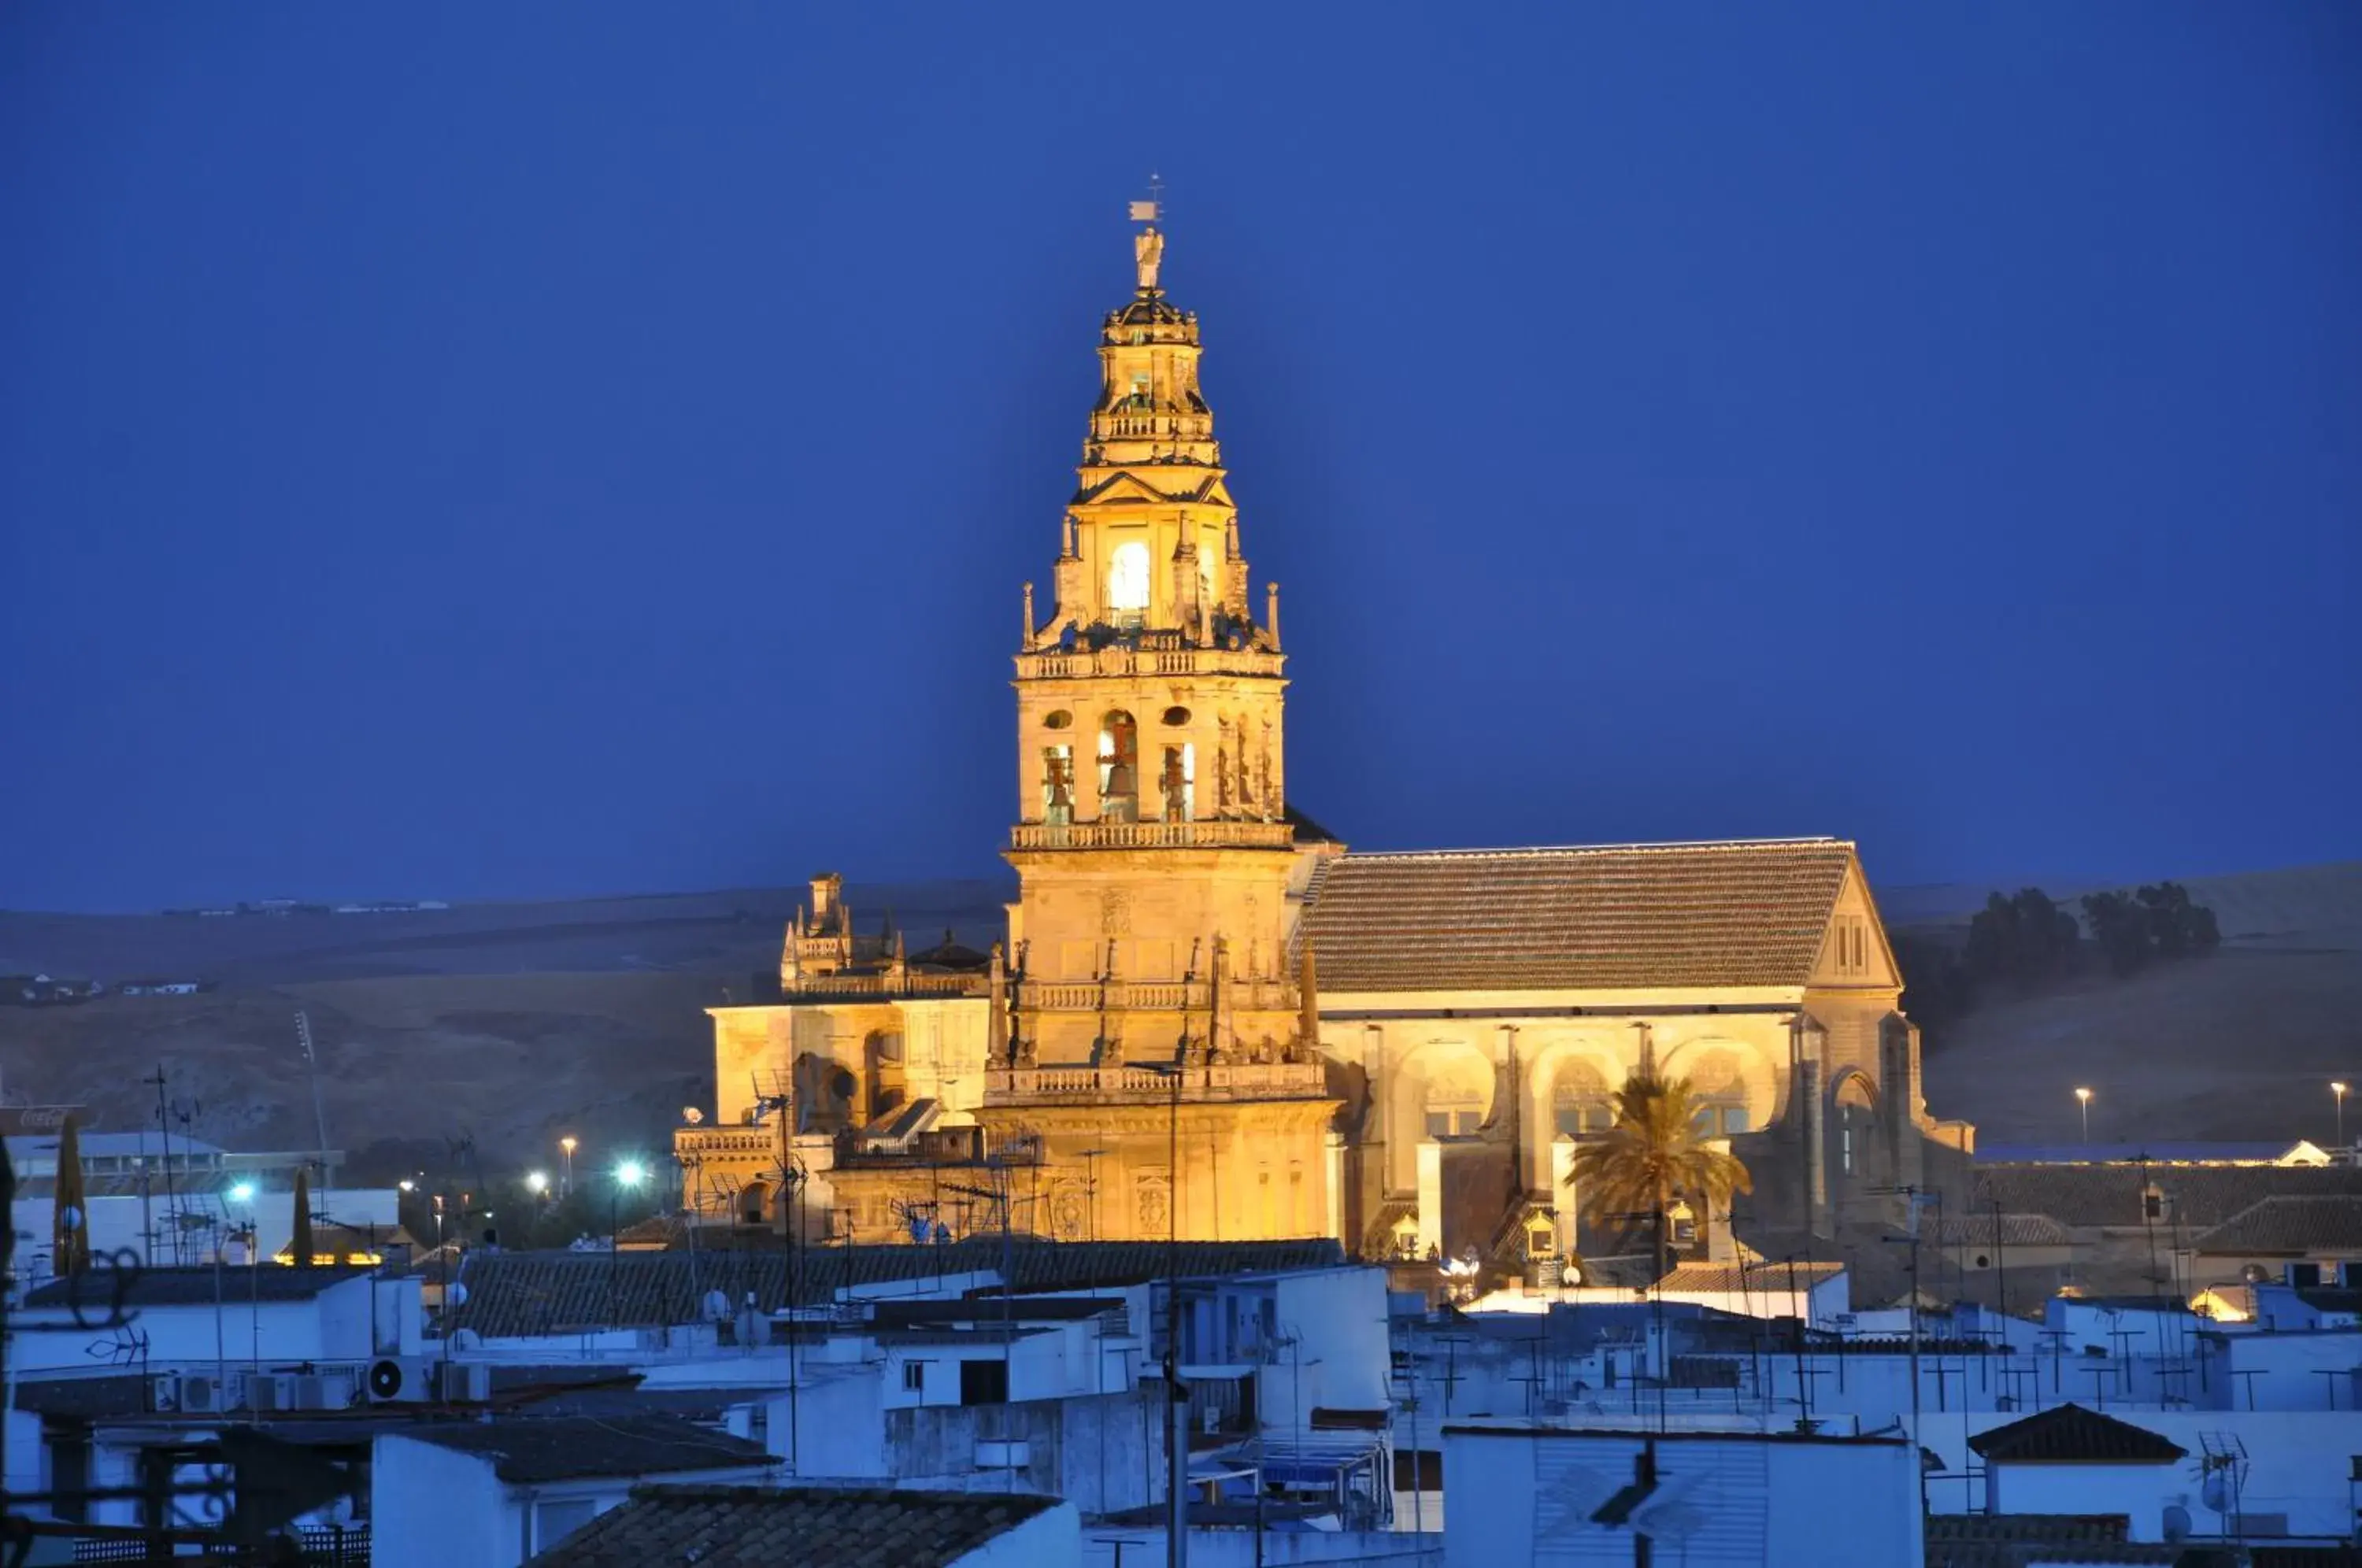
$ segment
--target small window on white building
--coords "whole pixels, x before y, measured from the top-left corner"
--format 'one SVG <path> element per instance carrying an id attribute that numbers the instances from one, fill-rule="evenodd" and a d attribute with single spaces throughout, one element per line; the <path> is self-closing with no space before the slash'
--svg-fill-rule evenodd
<path id="1" fill-rule="evenodd" d="M 915 1392 L 923 1392 L 925 1384 L 925 1363 L 918 1360 L 906 1360 L 902 1368 L 902 1386 L 905 1391 Z"/>

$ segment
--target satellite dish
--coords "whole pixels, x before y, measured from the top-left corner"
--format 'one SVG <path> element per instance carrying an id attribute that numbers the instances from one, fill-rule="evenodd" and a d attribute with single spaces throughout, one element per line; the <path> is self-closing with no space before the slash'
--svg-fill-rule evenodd
<path id="1" fill-rule="evenodd" d="M 701 1303 L 701 1317 L 706 1322 L 718 1323 L 731 1320 L 733 1315 L 729 1297 L 718 1287 L 705 1293 Z"/>
<path id="2" fill-rule="evenodd" d="M 685 1123 L 693 1126 L 700 1124 L 703 1119 L 703 1112 L 694 1105 L 682 1108 L 682 1118 Z"/>
<path id="3" fill-rule="evenodd" d="M 453 1282 L 447 1287 L 445 1304 L 447 1309 L 455 1309 L 465 1305 L 468 1298 L 468 1288 L 463 1283 Z"/>
<path id="4" fill-rule="evenodd" d="M 2169 1506 L 2163 1510 L 2162 1533 L 2164 1540 L 2169 1543 L 2179 1543 L 2187 1540 L 2192 1531 L 2192 1519 L 2188 1508 L 2177 1504 Z"/>

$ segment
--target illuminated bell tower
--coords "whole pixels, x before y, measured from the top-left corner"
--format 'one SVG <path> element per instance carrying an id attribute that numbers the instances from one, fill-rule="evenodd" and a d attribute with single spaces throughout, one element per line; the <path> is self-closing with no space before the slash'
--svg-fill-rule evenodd
<path id="1" fill-rule="evenodd" d="M 1169 301 L 1159 281 L 1164 243 L 1152 203 L 1135 204 L 1137 289 L 1100 328 L 1100 381 L 1075 491 L 1061 524 L 1052 607 L 1040 618 L 1028 583 L 1022 644 L 1016 657 L 1019 813 L 1007 856 L 1021 876 L 1021 898 L 1010 912 L 1014 984 L 1004 1059 L 1027 1066 L 1170 1061 L 1218 1064 L 1306 1059 L 1285 936 L 1293 831 L 1285 818 L 1284 679 L 1274 583 L 1256 619 L 1237 517 L 1199 380 L 1198 321 Z"/>

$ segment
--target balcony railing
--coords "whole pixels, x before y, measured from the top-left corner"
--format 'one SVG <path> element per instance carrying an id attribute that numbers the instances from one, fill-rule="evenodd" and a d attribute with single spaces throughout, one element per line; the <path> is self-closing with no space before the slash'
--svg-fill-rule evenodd
<path id="1" fill-rule="evenodd" d="M 784 992 L 789 999 L 850 997 L 949 997 L 987 994 L 988 977 L 980 974 L 868 973 L 839 974 L 803 977 L 784 982 Z"/>
<path id="2" fill-rule="evenodd" d="M 987 1106 L 1083 1098 L 1139 1102 L 1168 1101 L 1174 1095 L 1173 1075 L 1178 1070 L 1182 1100 L 1315 1099 L 1326 1096 L 1326 1074 L 1320 1063 L 1209 1065 L 1170 1069 L 1133 1066 L 988 1067 L 984 1097 Z"/>
<path id="3" fill-rule="evenodd" d="M 1021 652 L 1016 656 L 1018 673 L 1022 679 L 1120 676 L 1204 676 L 1226 674 L 1274 677 L 1283 672 L 1285 655 L 1264 649 L 1209 647 L 1141 648 L 1114 645 L 1093 650 Z"/>
<path id="4" fill-rule="evenodd" d="M 1022 1010 L 1067 1012 L 1120 1011 L 1206 1011 L 1215 1004 L 1209 981 L 1019 981 L 1016 989 L 1017 1005 Z M 1278 980 L 1231 980 L 1228 987 L 1228 1001 L 1234 1010 L 1244 1011 L 1295 1011 L 1300 1003 L 1295 984 Z"/>
<path id="5" fill-rule="evenodd" d="M 1020 849 L 1198 847 L 1290 847 L 1294 841 L 1294 827 L 1284 821 L 1216 820 L 1189 822 L 1106 822 L 1074 823 L 1022 823 L 1012 828 L 1011 846 Z"/>

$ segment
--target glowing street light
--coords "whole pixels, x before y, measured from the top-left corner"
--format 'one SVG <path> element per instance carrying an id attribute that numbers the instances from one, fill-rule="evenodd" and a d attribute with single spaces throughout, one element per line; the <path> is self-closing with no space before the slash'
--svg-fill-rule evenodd
<path id="1" fill-rule="evenodd" d="M 2077 1087 L 2073 1092 L 2080 1104 L 2081 1115 L 2083 1143 L 2089 1143 L 2089 1108 L 2093 1092 L 2090 1088 Z"/>
<path id="2" fill-rule="evenodd" d="M 541 1197 L 546 1194 L 550 1186 L 550 1179 L 546 1173 L 539 1170 L 528 1172 L 524 1179 L 527 1189 L 536 1197 Z"/>
<path id="3" fill-rule="evenodd" d="M 2343 1081 L 2333 1081 L 2330 1086 L 2335 1100 L 2337 1118 L 2337 1132 L 2336 1142 L 2341 1148 L 2345 1143 L 2343 1132 L 2343 1102 L 2350 1086 Z"/>
<path id="4" fill-rule="evenodd" d="M 609 1287 L 609 1317 L 611 1326 L 619 1326 L 620 1209 L 621 1194 L 627 1188 L 636 1191 L 646 1176 L 646 1168 L 635 1160 L 626 1159 L 614 1167 L 614 1185 L 611 1192 L 611 1220 Z"/>
<path id="5" fill-rule="evenodd" d="M 233 1185 L 228 1190 L 227 1196 L 234 1202 L 241 1204 L 252 1203 L 258 1190 L 252 1181 L 241 1181 Z"/>
<path id="6" fill-rule="evenodd" d="M 400 1191 L 406 1194 L 414 1193 L 416 1189 L 416 1183 L 412 1178 L 402 1178 L 397 1185 Z"/>
<path id="7" fill-rule="evenodd" d="M 558 1144 L 562 1154 L 561 1196 L 570 1196 L 571 1187 L 573 1156 L 579 1142 L 574 1135 L 568 1134 L 560 1138 Z"/>

